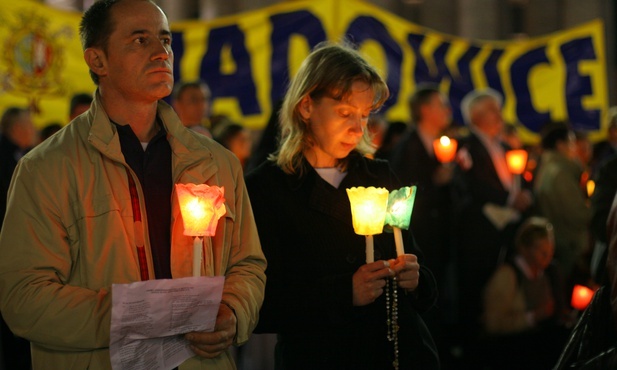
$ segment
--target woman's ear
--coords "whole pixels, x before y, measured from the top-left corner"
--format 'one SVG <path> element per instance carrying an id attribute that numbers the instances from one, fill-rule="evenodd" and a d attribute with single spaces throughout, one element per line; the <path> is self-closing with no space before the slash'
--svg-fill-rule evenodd
<path id="1" fill-rule="evenodd" d="M 310 118 L 312 110 L 312 100 L 309 95 L 306 95 L 301 101 L 299 105 L 299 112 L 302 117 L 307 122 Z"/>
<path id="2" fill-rule="evenodd" d="M 89 67 L 89 69 L 99 76 L 106 75 L 106 61 L 105 56 L 101 50 L 97 48 L 87 48 L 84 52 L 84 58 L 86 62 Z"/>

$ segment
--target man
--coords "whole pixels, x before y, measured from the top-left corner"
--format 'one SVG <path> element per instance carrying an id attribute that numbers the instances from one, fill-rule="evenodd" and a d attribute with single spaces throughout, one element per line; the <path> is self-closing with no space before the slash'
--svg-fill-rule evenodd
<path id="1" fill-rule="evenodd" d="M 0 141 L 0 229 L 1 231 L 7 204 L 7 194 L 12 176 L 18 161 L 23 155 L 35 145 L 36 137 L 36 132 L 29 109 L 14 107 L 10 107 L 5 111 L 0 120 L 0 128 L 1 132 Z M 26 369 L 30 367 L 30 346 L 27 341 L 14 335 L 7 326 L 4 320 L 1 320 L 1 341 L 4 364 L 0 363 L 0 369 Z"/>
<path id="2" fill-rule="evenodd" d="M 212 138 L 210 130 L 204 126 L 204 120 L 208 119 L 210 112 L 210 105 L 211 93 L 209 87 L 204 83 L 200 81 L 192 81 L 190 82 L 180 82 L 174 89 L 172 96 L 172 105 L 178 115 L 185 126 L 195 131 Z"/>
<path id="3" fill-rule="evenodd" d="M 90 94 L 84 93 L 79 93 L 72 96 L 70 101 L 69 112 L 69 121 L 71 121 L 75 118 L 81 114 L 85 112 L 90 108 L 93 98 Z"/>
<path id="4" fill-rule="evenodd" d="M 236 158 L 210 139 L 186 129 L 171 108 L 160 100 L 170 93 L 173 85 L 171 37 L 166 15 L 150 0 L 104 0 L 95 3 L 84 15 L 80 27 L 85 59 L 97 87 L 91 109 L 26 155 L 18 165 L 11 187 L 5 227 L 0 235 L 0 308 L 11 330 L 31 341 L 33 369 L 111 369 L 108 345 L 110 341 L 111 285 L 155 278 L 175 278 L 192 276 L 192 238 L 183 235 L 182 221 L 173 183 L 202 183 L 224 187 L 226 215 L 218 221 L 216 235 L 206 242 L 206 257 L 201 274 L 226 276 L 214 332 L 208 333 L 191 332 L 185 335 L 196 355 L 181 365 L 180 369 L 231 369 L 235 367 L 228 350 L 230 345 L 245 343 L 253 329 L 263 297 L 265 264 L 240 166 Z"/>
<path id="5" fill-rule="evenodd" d="M 419 87 L 409 100 L 412 123 L 391 154 L 390 159 L 392 168 L 404 185 L 417 185 L 417 193 L 410 227 L 418 244 L 424 252 L 426 265 L 430 268 L 434 275 L 440 291 L 446 291 L 446 268 L 451 254 L 450 239 L 451 211 L 450 182 L 452 178 L 452 166 L 440 163 L 435 156 L 432 142 L 439 137 L 449 125 L 451 120 L 451 110 L 447 99 L 439 90 L 437 86 L 426 85 Z M 439 346 L 441 337 L 445 332 L 445 310 L 449 308 L 447 300 L 451 299 L 451 295 L 443 294 L 437 310 L 424 317 Z"/>
<path id="6" fill-rule="evenodd" d="M 502 262 L 511 244 L 522 213 L 530 207 L 532 199 L 529 191 L 516 189 L 512 175 L 508 170 L 505 158 L 506 148 L 500 138 L 505 124 L 501 112 L 501 96 L 491 89 L 473 91 L 466 95 L 460 105 L 470 132 L 468 137 L 461 139 L 460 149 L 470 160 L 459 168 L 462 170 L 454 175 L 456 221 L 457 259 L 459 289 L 460 319 L 466 333 L 473 334 L 480 328 L 479 321 L 481 310 L 481 292 L 499 262 Z"/>
<path id="7" fill-rule="evenodd" d="M 534 184 L 534 193 L 539 214 L 550 220 L 555 230 L 555 257 L 566 278 L 566 295 L 569 295 L 575 283 L 574 279 L 578 272 L 587 268 L 582 268 L 584 258 L 583 254 L 589 249 L 589 228 L 592 215 L 586 195 L 581 187 L 581 178 L 584 169 L 576 158 L 576 139 L 573 131 L 566 122 L 550 122 L 542 128 L 541 137 L 542 155 L 540 159 Z M 606 200 L 611 201 L 613 197 L 607 196 Z"/>

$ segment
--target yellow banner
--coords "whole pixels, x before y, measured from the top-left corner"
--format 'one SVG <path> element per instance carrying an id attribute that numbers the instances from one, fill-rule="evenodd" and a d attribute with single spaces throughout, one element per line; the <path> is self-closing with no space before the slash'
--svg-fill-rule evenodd
<path id="1" fill-rule="evenodd" d="M 543 124 L 550 120 L 570 120 L 575 128 L 590 132 L 593 141 L 603 136 L 608 103 L 605 46 L 602 21 L 594 21 L 575 28 L 542 37 L 519 41 L 495 42 L 464 39 L 439 33 L 404 20 L 376 6 L 357 0 L 312 0 L 288 2 L 208 22 L 200 21 L 172 23 L 175 78 L 189 80 L 201 78 L 210 85 L 213 95 L 213 112 L 225 115 L 253 129 L 263 128 L 271 112 L 273 103 L 282 97 L 290 78 L 313 46 L 324 40 L 350 40 L 381 71 L 393 94 L 382 111 L 389 120 L 408 120 L 407 99 L 418 83 L 437 82 L 449 97 L 454 109 L 454 122 L 463 123 L 458 105 L 464 95 L 475 88 L 492 87 L 504 95 L 504 116 L 508 122 L 520 124 L 525 141 L 533 140 Z M 92 92 L 94 88 L 83 60 L 78 34 L 78 26 L 81 14 L 60 11 L 29 1 L 0 4 L 0 39 L 6 52 L 0 60 L 0 75 L 2 79 L 1 110 L 11 105 L 31 105 L 41 110 L 35 121 L 40 126 L 53 121 L 67 123 L 69 96 L 79 92 Z"/>

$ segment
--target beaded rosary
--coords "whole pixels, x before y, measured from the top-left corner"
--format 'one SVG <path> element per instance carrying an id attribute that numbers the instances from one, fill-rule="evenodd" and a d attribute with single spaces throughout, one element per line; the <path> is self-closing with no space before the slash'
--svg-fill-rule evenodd
<path id="1" fill-rule="evenodd" d="M 387 340 L 394 343 L 394 357 L 393 366 L 395 370 L 399 370 L 399 364 L 398 357 L 399 353 L 398 342 L 398 333 L 399 329 L 398 320 L 398 286 L 396 277 L 394 277 L 391 284 L 389 279 L 386 280 L 386 298 L 387 320 L 388 329 L 387 332 Z M 392 299 L 390 296 L 390 288 L 392 285 Z"/>

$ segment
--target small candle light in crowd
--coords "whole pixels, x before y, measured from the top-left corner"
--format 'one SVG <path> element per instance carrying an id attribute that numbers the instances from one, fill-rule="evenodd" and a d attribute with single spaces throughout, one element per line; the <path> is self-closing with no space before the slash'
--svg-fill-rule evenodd
<path id="1" fill-rule="evenodd" d="M 516 191 L 520 190 L 520 175 L 524 173 L 526 168 L 528 155 L 527 151 L 523 149 L 513 149 L 515 150 L 510 150 L 505 153 L 507 166 L 509 170 L 514 176 L 514 190 Z"/>
<path id="2" fill-rule="evenodd" d="M 446 136 L 441 136 L 441 137 L 433 141 L 433 147 L 435 156 L 439 162 L 444 163 L 448 163 L 454 160 L 456 153 L 458 142 L 454 139 L 450 138 Z"/>
<path id="3" fill-rule="evenodd" d="M 184 235 L 190 236 L 194 236 L 193 251 L 193 276 L 201 276 L 203 236 L 214 236 L 219 218 L 226 214 L 224 194 L 224 187 L 191 184 L 176 184 L 175 186 L 180 206 L 184 228 Z"/>
<path id="4" fill-rule="evenodd" d="M 366 237 L 366 263 L 374 262 L 373 235 L 382 233 L 386 216 L 386 212 L 389 192 L 386 188 L 364 187 L 354 187 L 346 189 L 350 201 L 353 225 L 355 233 Z"/>
<path id="5" fill-rule="evenodd" d="M 593 194 L 595 190 L 595 182 L 592 180 L 588 180 L 586 184 L 586 188 L 588 196 L 589 197 L 591 197 Z"/>
<path id="6" fill-rule="evenodd" d="M 385 224 L 390 225 L 393 229 L 395 240 L 397 255 L 398 256 L 405 254 L 401 229 L 407 229 L 409 228 L 411 216 L 416 194 L 416 186 L 404 187 L 390 192 L 388 199 L 388 206 L 386 216 Z"/>
<path id="7" fill-rule="evenodd" d="M 581 311 L 586 309 L 590 302 L 594 294 L 593 290 L 585 286 L 576 284 L 574 287 L 571 299 L 571 306 L 577 310 Z"/>

